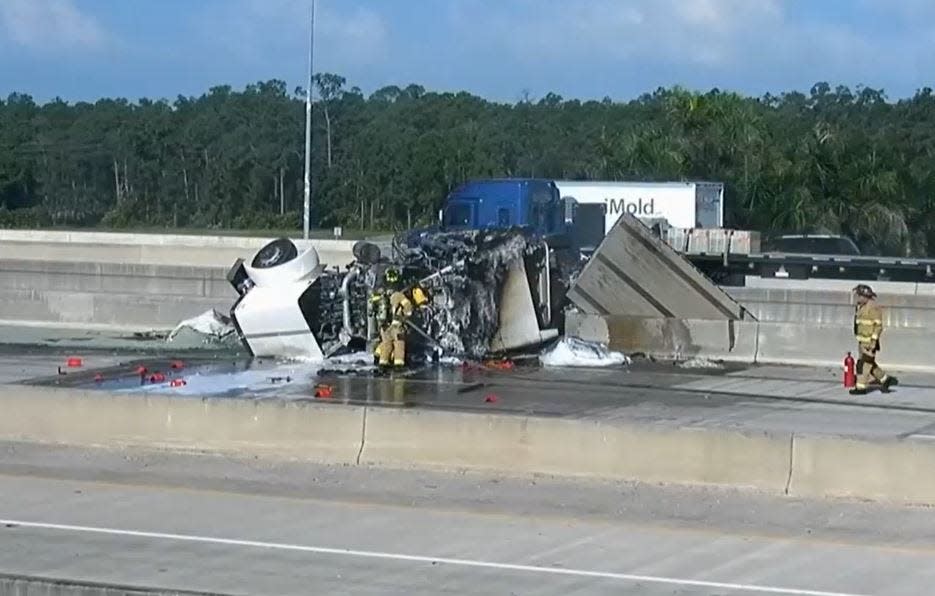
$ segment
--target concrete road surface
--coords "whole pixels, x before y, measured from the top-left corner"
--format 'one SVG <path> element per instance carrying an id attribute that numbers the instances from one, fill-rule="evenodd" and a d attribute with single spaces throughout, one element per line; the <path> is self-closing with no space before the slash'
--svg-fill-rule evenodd
<path id="1" fill-rule="evenodd" d="M 782 594 L 794 596 L 925 594 L 935 585 L 935 517 L 926 509 L 899 509 L 845 502 L 809 502 L 722 491 L 563 481 L 545 478 L 519 480 L 478 475 L 451 475 L 239 461 L 215 457 L 135 452 L 78 451 L 73 449 L 7 444 L 0 447 L 0 573 L 160 589 L 232 594 L 433 594 L 630 594 L 677 595 Z"/>

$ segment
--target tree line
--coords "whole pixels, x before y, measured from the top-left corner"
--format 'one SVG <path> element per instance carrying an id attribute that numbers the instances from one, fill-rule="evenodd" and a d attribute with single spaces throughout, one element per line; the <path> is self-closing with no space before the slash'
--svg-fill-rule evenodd
<path id="1" fill-rule="evenodd" d="M 385 87 L 367 96 L 339 75 L 325 73 L 315 76 L 316 98 L 313 114 L 313 225 L 368 230 L 397 230 L 431 221 L 447 191 L 468 178 L 505 176 L 580 179 L 665 181 L 689 179 L 725 182 L 728 224 L 769 233 L 788 232 L 839 233 L 851 236 L 867 253 L 935 255 L 935 97 L 928 87 L 905 99 L 889 102 L 882 90 L 815 84 L 808 94 L 793 92 L 754 98 L 715 89 L 704 93 L 665 87 L 626 102 L 574 100 L 552 94 L 511 104 L 488 101 L 468 93 L 435 93 L 417 85 Z M 39 105 L 29 95 L 14 93 L 0 103 L 0 227 L 72 226 L 300 229 L 302 222 L 304 171 L 304 89 L 288 90 L 285 82 L 274 80 L 249 85 L 241 91 L 218 85 L 199 97 L 178 97 L 173 101 L 102 99 L 94 103 L 54 101 Z"/>

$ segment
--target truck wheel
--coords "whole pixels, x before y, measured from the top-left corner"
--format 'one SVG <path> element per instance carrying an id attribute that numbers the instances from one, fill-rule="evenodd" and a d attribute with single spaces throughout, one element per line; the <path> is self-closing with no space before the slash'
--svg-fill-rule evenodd
<path id="1" fill-rule="evenodd" d="M 292 260 L 298 256 L 297 248 L 291 240 L 287 238 L 280 238 L 269 243 L 260 249 L 254 257 L 251 266 L 257 269 L 265 269 L 272 268 Z"/>
<path id="2" fill-rule="evenodd" d="M 352 251 L 354 256 L 360 263 L 370 265 L 375 264 L 380 261 L 382 255 L 379 247 L 372 243 L 365 241 L 358 241 L 353 246 Z"/>

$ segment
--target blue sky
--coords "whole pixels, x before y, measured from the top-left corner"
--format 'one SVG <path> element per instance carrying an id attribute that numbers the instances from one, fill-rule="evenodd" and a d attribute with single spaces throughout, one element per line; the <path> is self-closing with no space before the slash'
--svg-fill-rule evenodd
<path id="1" fill-rule="evenodd" d="M 435 90 L 466 90 L 495 100 L 515 101 L 527 93 L 534 99 L 553 91 L 567 97 L 628 99 L 661 86 L 679 84 L 696 89 L 722 88 L 756 95 L 793 89 L 807 91 L 815 81 L 884 88 L 891 99 L 911 95 L 917 88 L 935 84 L 935 0 L 318 0 L 315 70 L 339 73 L 368 93 L 384 85 L 415 82 Z M 309 0 L 0 0 L 0 97 L 12 91 L 28 92 L 42 102 L 59 95 L 68 100 L 93 100 L 100 97 L 161 98 L 199 94 L 217 83 L 240 87 L 251 82 L 279 77 L 293 88 L 305 80 Z"/>

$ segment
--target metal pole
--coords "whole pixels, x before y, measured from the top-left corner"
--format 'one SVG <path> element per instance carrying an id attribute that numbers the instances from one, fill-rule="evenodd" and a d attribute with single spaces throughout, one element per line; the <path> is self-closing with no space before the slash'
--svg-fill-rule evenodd
<path id="1" fill-rule="evenodd" d="M 315 10 L 316 0 L 312 0 L 308 66 L 309 66 L 307 86 L 306 103 L 305 160 L 304 201 L 304 207 L 303 236 L 305 240 L 309 240 L 311 184 L 311 155 L 312 125 L 312 95 L 313 73 L 314 32 L 315 24 Z"/>

